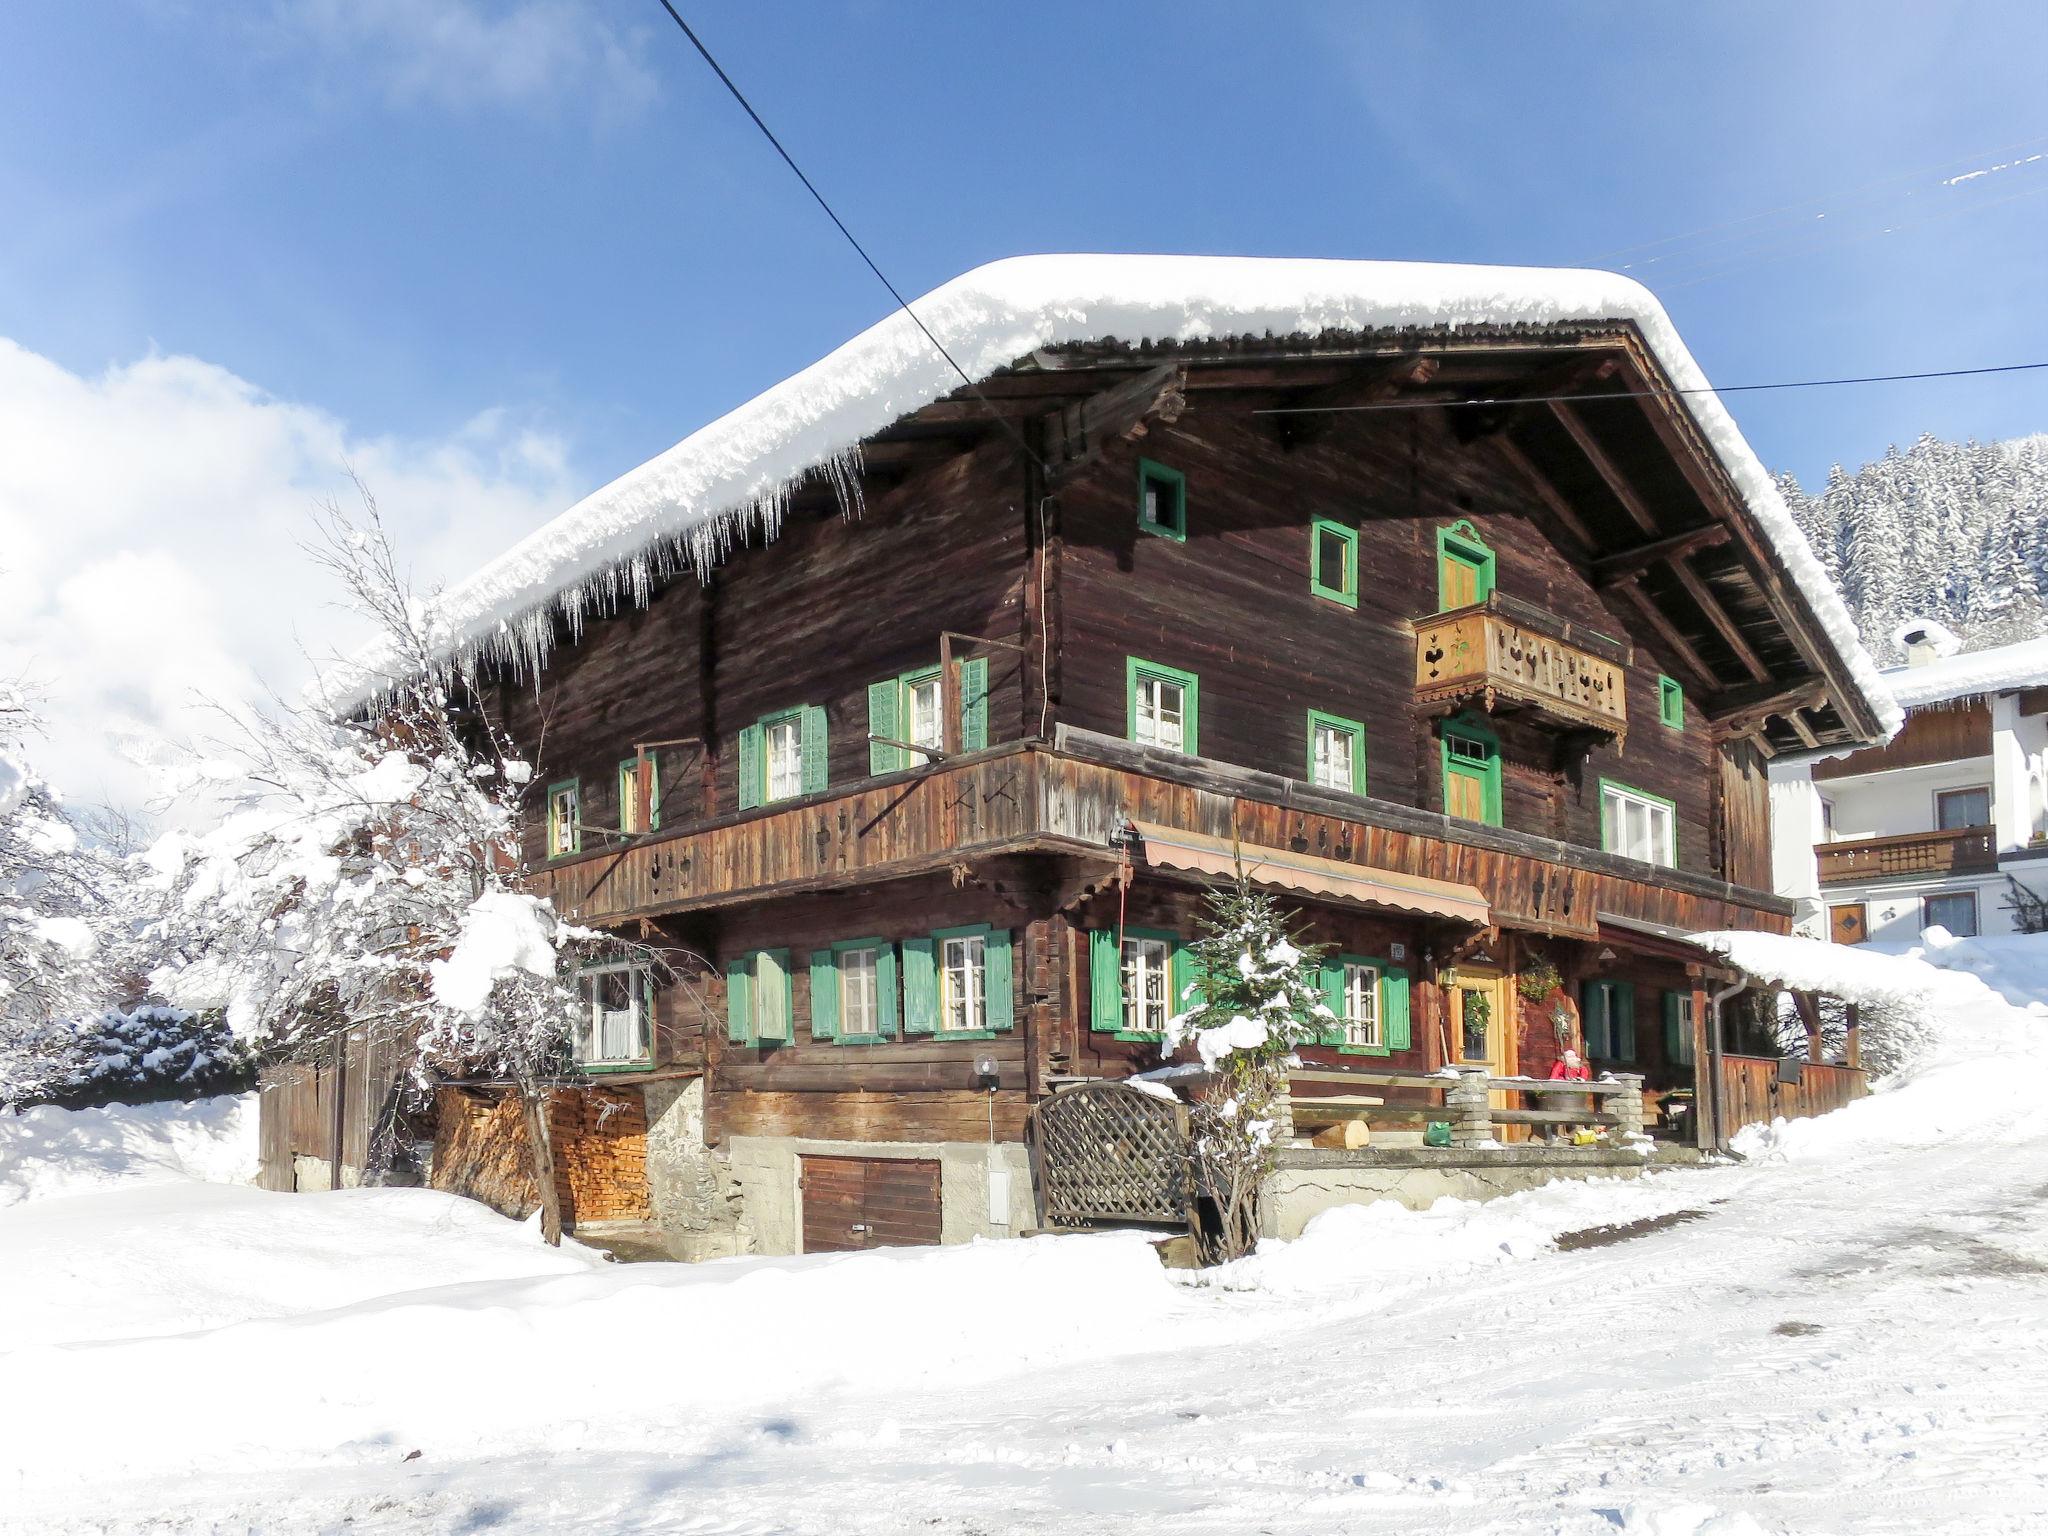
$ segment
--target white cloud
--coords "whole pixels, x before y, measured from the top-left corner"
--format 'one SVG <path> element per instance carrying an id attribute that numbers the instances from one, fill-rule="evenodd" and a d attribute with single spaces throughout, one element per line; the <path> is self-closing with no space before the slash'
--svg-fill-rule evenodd
<path id="1" fill-rule="evenodd" d="M 187 356 L 151 356 L 88 379 L 0 337 L 0 678 L 27 673 L 48 699 L 49 738 L 30 749 L 42 770 L 74 800 L 138 806 L 151 793 L 148 777 L 121 748 L 171 736 L 202 739 L 216 722 L 201 698 L 237 703 L 268 690 L 292 694 L 311 672 L 306 659 L 354 645 L 363 635 L 302 551 L 321 501 L 351 498 L 350 466 L 373 492 L 419 587 L 462 576 L 574 498 L 565 445 L 501 409 L 482 413 L 446 439 L 416 441 L 356 435 L 330 412 L 274 398 L 225 369 Z"/>
<path id="2" fill-rule="evenodd" d="M 655 96 L 655 79 L 638 57 L 642 33 L 616 28 L 595 5 L 566 0 L 295 0 L 277 10 L 279 24 L 347 65 L 365 69 L 397 104 L 427 103 L 451 108 L 552 106 L 567 99 L 586 102 L 608 117 L 644 107 Z"/>

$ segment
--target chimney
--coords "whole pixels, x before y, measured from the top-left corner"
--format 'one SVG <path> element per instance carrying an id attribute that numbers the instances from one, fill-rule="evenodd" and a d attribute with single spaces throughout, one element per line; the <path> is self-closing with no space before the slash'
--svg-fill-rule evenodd
<path id="1" fill-rule="evenodd" d="M 1907 636 L 1907 664 L 1911 667 L 1919 667 L 1939 659 L 1940 653 L 1936 646 L 1924 630 L 1915 630 Z"/>
<path id="2" fill-rule="evenodd" d="M 1926 618 L 1908 619 L 1892 632 L 1893 643 L 1905 649 L 1908 667 L 1919 667 L 1953 655 L 1961 650 L 1961 641 L 1948 627 L 1937 620 Z"/>

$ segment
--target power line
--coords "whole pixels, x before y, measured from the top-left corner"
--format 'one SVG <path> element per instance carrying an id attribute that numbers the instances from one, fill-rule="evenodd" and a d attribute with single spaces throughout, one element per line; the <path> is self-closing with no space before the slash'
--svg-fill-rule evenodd
<path id="1" fill-rule="evenodd" d="M 1398 400 L 1349 405 L 1258 408 L 1251 415 L 1288 415 L 1503 406 L 1553 402 L 1574 403 L 1817 388 L 2005 374 L 2048 369 L 2048 361 L 1892 374 L 1753 383 L 1721 386 L 1710 385 L 1643 390 L 1534 395 L 1513 395 L 1445 400 Z"/>
<path id="2" fill-rule="evenodd" d="M 969 392 L 1010 436 L 1020 450 L 1046 474 L 1050 471 L 1007 417 L 996 411 L 977 385 L 913 309 L 820 192 L 670 0 L 658 1 L 710 68 L 869 269 L 944 360 L 962 380 Z"/>

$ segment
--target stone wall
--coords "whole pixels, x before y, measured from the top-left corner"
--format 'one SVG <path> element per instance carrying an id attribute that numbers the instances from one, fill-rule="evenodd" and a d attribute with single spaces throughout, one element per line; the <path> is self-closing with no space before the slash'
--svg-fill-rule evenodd
<path id="1" fill-rule="evenodd" d="M 736 1136 L 730 1140 L 728 1168 L 744 1202 L 743 1230 L 751 1252 L 788 1255 L 800 1250 L 802 1225 L 798 1169 L 800 1156 L 936 1158 L 940 1164 L 942 1218 L 941 1241 L 949 1245 L 987 1236 L 1012 1237 L 1036 1226 L 1037 1218 L 1027 1149 L 1022 1144 L 861 1142 L 797 1138 Z M 1008 1201 L 999 1221 L 991 1221 L 989 1163 L 992 1150 L 1008 1174 Z"/>

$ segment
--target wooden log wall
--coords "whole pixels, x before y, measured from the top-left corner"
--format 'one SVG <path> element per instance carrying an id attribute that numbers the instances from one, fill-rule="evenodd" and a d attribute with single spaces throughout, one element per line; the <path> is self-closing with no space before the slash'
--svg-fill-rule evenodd
<path id="1" fill-rule="evenodd" d="M 1113 735 L 1126 733 L 1126 658 L 1133 655 L 1198 674 L 1201 755 L 1299 779 L 1306 770 L 1306 711 L 1319 708 L 1366 724 L 1369 794 L 1425 809 L 1443 808 L 1439 737 L 1412 707 L 1413 620 L 1437 610 L 1436 530 L 1466 518 L 1497 553 L 1499 592 L 1634 646 L 1626 678 L 1627 740 L 1559 773 L 1551 733 L 1515 723 L 1503 727 L 1505 825 L 1599 848 L 1599 780 L 1607 776 L 1675 802 L 1680 868 L 1716 874 L 1715 767 L 1710 735 L 1690 699 L 1683 731 L 1658 723 L 1658 674 L 1679 669 L 1598 595 L 1529 518 L 1537 497 L 1484 444 L 1460 445 L 1434 412 L 1357 413 L 1292 451 L 1231 395 L 1201 395 L 1176 422 L 1111 450 L 1099 468 L 1063 492 L 1059 586 L 1064 619 L 1060 720 Z M 1361 602 L 1355 611 L 1310 593 L 1310 520 L 1318 516 L 1360 527 Z M 1139 531 L 1134 504 L 1140 454 L 1186 475 L 1188 538 L 1185 544 Z"/>

